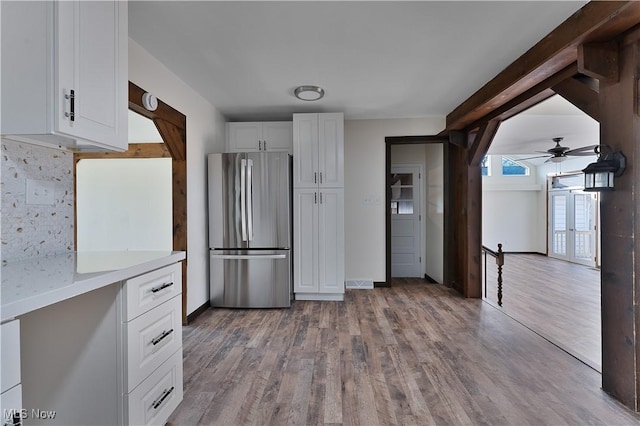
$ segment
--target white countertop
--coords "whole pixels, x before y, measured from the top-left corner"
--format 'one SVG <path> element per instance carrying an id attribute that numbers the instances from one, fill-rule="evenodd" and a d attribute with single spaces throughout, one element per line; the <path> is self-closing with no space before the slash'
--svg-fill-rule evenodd
<path id="1" fill-rule="evenodd" d="M 185 252 L 173 251 L 120 251 L 118 252 L 91 252 L 69 253 L 10 262 L 2 266 L 0 292 L 0 321 L 4 321 L 91 291 L 147 272 L 185 259 Z"/>

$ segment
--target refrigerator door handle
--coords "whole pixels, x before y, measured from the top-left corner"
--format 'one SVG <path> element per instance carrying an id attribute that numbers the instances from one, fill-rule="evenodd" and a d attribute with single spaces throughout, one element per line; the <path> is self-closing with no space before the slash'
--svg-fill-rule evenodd
<path id="1" fill-rule="evenodd" d="M 285 259 L 287 255 L 283 254 L 259 255 L 227 255 L 223 254 L 217 255 L 213 254 L 209 256 L 212 259 L 240 260 L 264 259 Z"/>
<path id="2" fill-rule="evenodd" d="M 246 160 L 242 158 L 240 172 L 241 170 L 240 183 L 240 195 L 241 213 L 240 211 L 241 219 L 241 225 L 242 241 L 247 241 L 247 234 L 246 211 Z"/>
<path id="3" fill-rule="evenodd" d="M 254 236 L 253 231 L 253 209 L 252 205 L 253 193 L 253 181 L 252 177 L 253 163 L 253 159 L 248 159 L 247 162 L 247 215 L 248 241 L 252 241 Z"/>

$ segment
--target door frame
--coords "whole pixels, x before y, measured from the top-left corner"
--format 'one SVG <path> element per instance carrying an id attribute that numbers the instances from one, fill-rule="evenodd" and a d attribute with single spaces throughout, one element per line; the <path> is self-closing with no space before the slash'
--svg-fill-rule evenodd
<path id="1" fill-rule="evenodd" d="M 374 287 L 391 287 L 392 278 L 391 269 L 391 213 L 389 208 L 391 201 L 391 149 L 392 145 L 422 144 L 435 144 L 433 143 L 444 144 L 449 142 L 449 137 L 440 135 L 420 135 L 416 136 L 397 136 L 385 137 L 385 234 L 385 282 L 375 282 Z"/>

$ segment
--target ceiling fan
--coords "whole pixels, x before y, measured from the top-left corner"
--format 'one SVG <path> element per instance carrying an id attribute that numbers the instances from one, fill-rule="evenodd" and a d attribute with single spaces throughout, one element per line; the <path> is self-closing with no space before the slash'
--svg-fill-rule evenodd
<path id="1" fill-rule="evenodd" d="M 556 137 L 552 139 L 556 144 L 555 146 L 545 151 L 536 151 L 538 152 L 548 154 L 546 155 L 517 159 L 520 160 L 526 160 L 549 157 L 544 163 L 551 162 L 558 163 L 564 161 L 569 156 L 590 156 L 596 154 L 594 150 L 598 145 L 593 145 L 572 149 L 568 147 L 562 146 L 560 144 L 564 137 Z"/>

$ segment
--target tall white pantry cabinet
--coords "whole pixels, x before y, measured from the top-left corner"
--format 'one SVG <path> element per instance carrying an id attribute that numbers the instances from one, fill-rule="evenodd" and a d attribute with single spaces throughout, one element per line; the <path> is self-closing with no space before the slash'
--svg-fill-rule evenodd
<path id="1" fill-rule="evenodd" d="M 294 292 L 297 300 L 344 300 L 344 124 L 343 113 L 322 113 L 318 114 L 293 114 L 294 210 Z"/>

